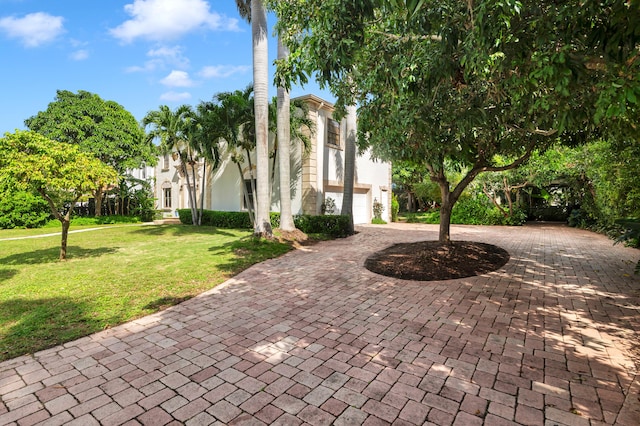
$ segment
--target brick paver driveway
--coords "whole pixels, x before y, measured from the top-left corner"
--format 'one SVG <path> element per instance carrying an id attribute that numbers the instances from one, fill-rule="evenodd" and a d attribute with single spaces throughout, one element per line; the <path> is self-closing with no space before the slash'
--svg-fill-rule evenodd
<path id="1" fill-rule="evenodd" d="M 401 281 L 373 274 L 361 266 L 368 255 L 393 243 L 438 238 L 435 226 L 396 224 L 387 226 L 365 226 L 352 238 L 325 242 L 252 267 L 216 289 L 163 312 L 55 348 L 0 364 L 0 424 L 151 425 L 178 424 L 298 424 L 497 425 L 510 424 L 559 425 L 640 424 L 637 375 L 640 321 L 640 277 L 631 275 L 639 251 L 617 246 L 601 235 L 555 225 L 537 225 L 514 228 L 453 226 L 452 238 L 494 243 L 510 251 L 511 259 L 501 270 L 478 277 L 438 282 Z"/>

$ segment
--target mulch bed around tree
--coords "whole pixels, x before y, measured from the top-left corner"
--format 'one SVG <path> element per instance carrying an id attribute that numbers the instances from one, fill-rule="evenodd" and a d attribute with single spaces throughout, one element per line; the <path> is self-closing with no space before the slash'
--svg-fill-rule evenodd
<path id="1" fill-rule="evenodd" d="M 454 241 L 447 243 L 436 241 L 425 241 L 414 243 L 402 243 L 391 246 L 370 256 L 365 263 L 365 267 L 371 271 L 383 275 L 408 280 L 428 281 L 457 279 L 479 275 L 497 270 L 507 263 L 510 257 L 507 251 L 494 245 L 483 243 L 467 241 Z"/>

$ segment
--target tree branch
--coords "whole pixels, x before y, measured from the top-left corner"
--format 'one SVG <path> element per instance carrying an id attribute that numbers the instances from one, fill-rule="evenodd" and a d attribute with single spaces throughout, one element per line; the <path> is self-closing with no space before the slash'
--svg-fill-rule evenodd
<path id="1" fill-rule="evenodd" d="M 429 40 L 434 41 L 442 41 L 442 37 L 438 35 L 404 35 L 402 36 L 382 31 L 378 30 L 372 30 L 371 32 L 375 34 L 381 35 L 396 41 L 402 41 L 404 42 L 417 40 L 421 41 L 425 41 Z"/>
<path id="2" fill-rule="evenodd" d="M 537 128 L 533 130 L 529 129 L 524 129 L 514 125 L 511 125 L 506 127 L 520 132 L 527 133 L 532 133 L 534 134 L 549 137 L 547 136 L 552 136 L 558 132 L 557 129 L 545 130 L 539 129 Z"/>

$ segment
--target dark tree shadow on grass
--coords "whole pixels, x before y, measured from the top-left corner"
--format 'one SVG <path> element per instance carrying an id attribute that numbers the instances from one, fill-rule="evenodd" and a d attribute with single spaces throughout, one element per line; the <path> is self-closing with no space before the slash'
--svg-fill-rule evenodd
<path id="1" fill-rule="evenodd" d="M 176 305 L 192 298 L 195 295 L 185 295 L 187 296 L 179 297 L 172 296 L 162 297 L 157 299 L 143 306 L 143 310 L 144 309 L 156 311 L 163 310 L 171 306 Z"/>
<path id="2" fill-rule="evenodd" d="M 50 248 L 15 254 L 0 258 L 0 264 L 7 265 L 30 265 L 52 263 L 59 261 L 60 246 Z M 86 249 L 76 246 L 69 246 L 67 249 L 67 260 L 71 260 L 89 258 L 93 258 L 117 252 L 119 247 L 104 247 L 93 249 Z M 2 272 L 0 272 L 0 279 L 2 279 Z"/>
<path id="3" fill-rule="evenodd" d="M 207 226 L 177 225 L 150 225 L 148 226 L 140 227 L 135 233 L 146 235 L 162 236 L 165 235 L 179 236 L 184 235 L 202 234 L 211 235 L 221 235 L 233 237 L 236 235 L 218 228 Z"/>
<path id="4" fill-rule="evenodd" d="M 285 243 L 281 243 L 273 241 L 259 240 L 250 236 L 223 244 L 211 247 L 207 250 L 214 256 L 225 255 L 232 251 L 235 256 L 226 263 L 218 264 L 217 268 L 222 271 L 227 273 L 236 274 L 253 265 L 262 261 L 279 256 L 291 250 L 291 246 Z"/>
<path id="5" fill-rule="evenodd" d="M 65 298 L 48 298 L 33 300 L 14 298 L 0 303 L 0 361 L 49 348 L 87 335 L 101 329 L 99 321 L 91 317 L 91 308 L 89 303 L 80 302 Z"/>
<path id="6" fill-rule="evenodd" d="M 11 279 L 11 278 L 15 276 L 19 271 L 15 269 L 0 269 L 0 282 Z"/>

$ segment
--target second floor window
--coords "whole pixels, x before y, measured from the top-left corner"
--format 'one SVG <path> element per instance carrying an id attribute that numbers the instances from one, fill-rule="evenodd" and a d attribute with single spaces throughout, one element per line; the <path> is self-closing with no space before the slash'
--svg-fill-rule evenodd
<path id="1" fill-rule="evenodd" d="M 328 136 L 327 141 L 328 145 L 337 146 L 335 147 L 340 147 L 340 124 L 335 120 L 328 118 L 327 121 L 327 134 Z"/>

